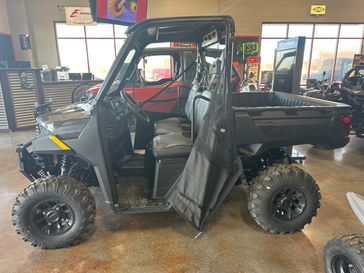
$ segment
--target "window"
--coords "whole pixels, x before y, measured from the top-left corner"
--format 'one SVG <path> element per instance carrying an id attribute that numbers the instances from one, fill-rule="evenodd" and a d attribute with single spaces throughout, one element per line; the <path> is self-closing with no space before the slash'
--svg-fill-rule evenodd
<path id="1" fill-rule="evenodd" d="M 364 24 L 297 24 L 299 23 L 289 24 L 285 23 L 281 24 L 272 23 L 272 24 L 262 24 L 261 55 L 261 67 L 260 71 L 273 71 L 274 54 L 278 41 L 292 37 L 305 36 L 306 40 L 302 71 L 301 84 L 305 84 L 308 78 L 315 79 L 322 79 L 323 71 L 327 72 L 325 78 L 332 80 L 341 80 L 346 72 L 351 68 L 353 60 L 354 54 L 361 54 L 364 35 Z"/>
<path id="2" fill-rule="evenodd" d="M 134 48 L 129 51 L 127 56 L 126 56 L 121 68 L 116 77 L 115 81 L 119 81 L 123 80 L 124 76 L 129 76 L 130 73 L 134 71 L 129 72 L 129 74 L 125 74 L 128 72 L 129 67 L 132 62 L 136 52 L 136 51 Z"/>
<path id="3" fill-rule="evenodd" d="M 127 81 L 131 79 L 132 79 L 132 75 L 129 74 L 134 72 L 135 71 L 131 71 L 129 68 L 136 54 L 136 49 L 134 48 L 132 48 L 128 53 L 125 58 L 121 67 L 118 73 L 113 80 L 114 83 L 109 90 L 108 93 L 110 93 L 114 91 L 118 88 L 121 81 L 122 80 L 123 80 L 125 76 Z M 125 73 L 130 73 L 128 74 Z"/>
<path id="4" fill-rule="evenodd" d="M 313 24 L 291 24 L 289 25 L 288 36 L 289 38 L 294 37 L 300 36 L 304 36 L 307 38 L 312 38 L 313 30 Z"/>
<path id="5" fill-rule="evenodd" d="M 340 80 L 344 78 L 346 72 L 347 72 L 351 69 L 352 65 L 353 59 L 354 54 L 357 54 L 361 52 L 362 43 L 361 39 L 340 39 L 338 45 L 337 53 L 337 57 L 335 67 L 335 72 L 334 79 L 336 80 Z"/>
<path id="6" fill-rule="evenodd" d="M 141 74 L 146 82 L 156 82 L 160 81 L 164 79 L 171 79 L 172 77 L 172 66 L 173 60 L 172 56 L 168 55 L 154 55 L 150 56 L 147 56 L 140 60 L 138 67 L 139 70 L 140 68 Z"/>
<path id="7" fill-rule="evenodd" d="M 108 24 L 101 24 L 85 26 L 78 26 L 68 25 L 64 23 L 56 23 L 55 25 L 59 58 L 60 65 L 69 67 L 71 73 L 93 73 L 96 79 L 104 79 L 116 56 L 126 39 L 125 32 L 128 27 Z"/>
<path id="8" fill-rule="evenodd" d="M 261 42 L 261 71 L 273 71 L 274 60 L 275 50 L 277 46 L 277 44 L 281 39 L 262 39 Z"/>
<path id="9" fill-rule="evenodd" d="M 285 58 L 277 65 L 277 70 L 286 70 L 286 71 L 291 69 L 291 67 L 294 62 L 294 56 L 289 56 Z"/>
<path id="10" fill-rule="evenodd" d="M 287 24 L 265 24 L 262 30 L 262 37 L 269 38 L 286 37 L 287 35 Z"/>
<path id="11" fill-rule="evenodd" d="M 88 72 L 88 60 L 86 48 L 86 45 L 83 39 L 58 39 L 58 47 L 60 63 L 63 66 L 67 66 L 70 68 L 70 72 Z"/>
<path id="12" fill-rule="evenodd" d="M 310 78 L 315 79 L 322 79 L 322 75 L 325 70 L 326 73 L 326 78 L 331 79 L 331 77 L 335 60 L 335 54 L 337 42 L 337 39 L 314 39 L 312 49 L 311 55 Z"/>

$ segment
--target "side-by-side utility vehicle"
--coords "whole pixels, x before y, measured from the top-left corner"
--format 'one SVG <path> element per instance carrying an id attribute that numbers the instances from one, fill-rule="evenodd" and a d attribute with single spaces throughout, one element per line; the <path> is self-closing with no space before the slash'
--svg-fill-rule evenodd
<path id="1" fill-rule="evenodd" d="M 283 147 L 291 145 L 308 143 L 331 149 L 345 146 L 348 142 L 350 107 L 343 104 L 278 92 L 255 92 L 233 93 L 230 85 L 234 34 L 234 20 L 227 16 L 211 16 L 156 19 L 147 20 L 129 28 L 127 32 L 128 37 L 120 51 L 106 79 L 94 100 L 76 104 L 41 115 L 37 120 L 37 138 L 17 147 L 20 171 L 32 182 L 18 195 L 12 210 L 12 221 L 21 237 L 32 244 L 46 249 L 65 247 L 81 242 L 89 237 L 95 221 L 95 201 L 87 185 L 97 185 L 101 190 L 105 203 L 116 213 L 148 213 L 175 210 L 201 231 L 232 188 L 239 181 L 249 184 L 248 206 L 252 216 L 262 228 L 272 233 L 291 233 L 301 230 L 315 216 L 320 203 L 319 189 L 312 177 L 301 169 L 292 165 L 292 159 Z M 192 42 L 197 44 L 196 72 L 183 114 L 156 121 L 152 124 L 147 112 L 142 107 L 150 101 L 136 102 L 123 88 L 136 69 L 145 47 L 149 44 L 162 42 Z M 154 129 L 153 135 L 142 149 L 134 149 L 134 134 L 129 131 L 130 119 L 136 118 Z M 206 64 L 206 52 L 211 48 L 221 48 L 223 53 L 210 65 Z M 174 76 L 171 84 L 179 79 L 188 67 Z M 165 87 L 158 92 L 168 92 Z"/>

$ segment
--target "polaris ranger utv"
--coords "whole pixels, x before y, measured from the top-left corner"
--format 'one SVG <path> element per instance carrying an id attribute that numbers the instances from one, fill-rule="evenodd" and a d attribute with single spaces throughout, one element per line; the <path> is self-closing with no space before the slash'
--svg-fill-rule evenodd
<path id="1" fill-rule="evenodd" d="M 119 53 L 100 91 L 94 100 L 69 106 L 41 116 L 37 119 L 37 137 L 29 142 L 17 146 L 20 170 L 32 183 L 19 194 L 12 209 L 12 219 L 17 231 L 25 241 L 45 249 L 65 247 L 76 244 L 88 238 L 95 221 L 95 201 L 87 185 L 94 184 L 100 187 L 106 204 L 116 213 L 148 213 L 175 210 L 202 232 L 205 228 L 207 221 L 220 205 L 233 186 L 239 180 L 249 184 L 249 209 L 253 217 L 262 228 L 272 233 L 291 233 L 301 230 L 315 216 L 320 203 L 319 189 L 312 177 L 301 169 L 291 165 L 292 160 L 281 147 L 291 145 L 307 143 L 315 144 L 331 149 L 347 145 L 350 126 L 345 117 L 350 115 L 350 107 L 342 104 L 277 92 L 232 93 L 230 81 L 234 31 L 234 20 L 227 16 L 206 17 L 185 17 L 147 20 L 129 28 L 127 32 L 128 38 Z M 196 74 L 182 115 L 154 122 L 154 136 L 142 151 L 133 149 L 133 136 L 129 129 L 129 120 L 135 117 L 146 124 L 151 122 L 143 106 L 148 100 L 138 103 L 122 89 L 135 70 L 144 48 L 149 44 L 158 42 L 193 42 L 197 44 Z M 223 48 L 221 56 L 208 66 L 205 54 L 208 48 Z M 118 86 L 111 87 L 118 80 Z"/>

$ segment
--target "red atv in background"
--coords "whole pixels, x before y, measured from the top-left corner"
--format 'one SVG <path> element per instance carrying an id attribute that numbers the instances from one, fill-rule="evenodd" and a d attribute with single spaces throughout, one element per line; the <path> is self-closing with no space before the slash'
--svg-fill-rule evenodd
<path id="1" fill-rule="evenodd" d="M 178 48 L 168 47 L 162 48 L 149 48 L 145 49 L 135 72 L 124 88 L 124 90 L 137 102 L 151 101 L 143 105 L 143 110 L 158 113 L 171 113 L 169 114 L 179 113 L 183 109 L 196 72 L 196 66 L 195 62 L 197 54 L 196 48 L 188 48 L 182 47 Z M 92 87 L 87 90 L 76 89 L 73 93 L 72 98 L 72 102 L 85 101 L 94 98 L 100 90 L 102 83 Z M 233 67 L 231 83 L 233 86 L 233 90 L 239 92 L 240 82 L 240 78 L 235 68 Z M 209 50 L 207 60 L 208 63 L 211 56 L 211 62 L 221 55 L 221 50 Z M 120 83 L 113 82 L 115 87 Z M 174 79 L 179 76 L 177 80 Z"/>

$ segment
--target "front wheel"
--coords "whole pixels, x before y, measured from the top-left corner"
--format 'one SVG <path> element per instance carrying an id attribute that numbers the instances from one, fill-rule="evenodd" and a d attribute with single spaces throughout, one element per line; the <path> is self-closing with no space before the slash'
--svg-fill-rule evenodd
<path id="1" fill-rule="evenodd" d="M 319 188 L 314 179 L 307 173 L 301 169 L 291 165 L 286 165 L 280 164 L 265 169 L 261 174 L 254 178 L 249 189 L 248 202 L 248 207 L 251 214 L 255 220 L 263 229 L 272 233 L 280 233 L 278 234 L 293 233 L 302 230 L 306 224 L 310 223 L 313 217 L 317 215 L 317 210 L 320 206 L 320 195 Z"/>
<path id="2" fill-rule="evenodd" d="M 326 273 L 364 273 L 364 235 L 346 235 L 331 240 L 327 243 L 324 249 L 324 254 L 323 258 L 325 270 Z"/>
<path id="3" fill-rule="evenodd" d="M 74 89 L 72 93 L 72 97 L 71 99 L 72 103 L 78 103 L 88 99 L 87 96 L 87 92 L 90 87 L 92 87 L 92 85 L 88 84 L 80 84 Z"/>
<path id="4" fill-rule="evenodd" d="M 80 243 L 88 238 L 94 226 L 94 222 L 96 211 L 94 199 L 90 192 L 83 184 L 72 178 L 68 177 L 59 177 L 52 176 L 39 179 L 24 189 L 17 197 L 12 210 L 12 221 L 17 233 L 21 236 L 24 241 L 28 241 L 34 246 L 38 246 L 44 249 L 52 249 L 66 247 Z"/>

